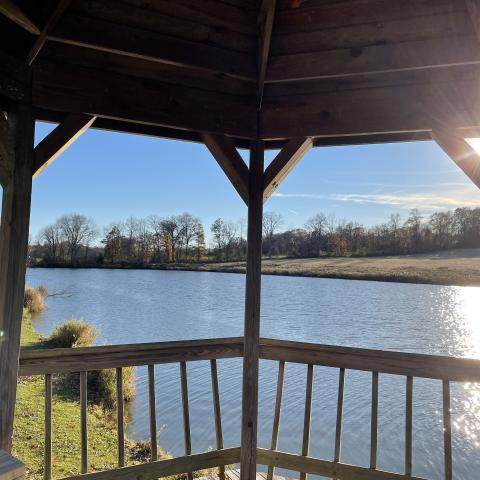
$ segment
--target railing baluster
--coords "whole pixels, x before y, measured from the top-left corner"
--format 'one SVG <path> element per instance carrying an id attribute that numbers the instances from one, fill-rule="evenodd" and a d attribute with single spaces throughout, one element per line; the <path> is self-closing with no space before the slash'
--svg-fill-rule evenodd
<path id="1" fill-rule="evenodd" d="M 344 392 L 345 372 L 345 368 L 340 368 L 339 374 L 338 393 L 337 406 L 336 429 L 335 437 L 334 462 L 340 462 L 341 442 L 342 422 L 343 412 Z"/>
<path id="2" fill-rule="evenodd" d="M 411 476 L 412 472 L 412 440 L 413 418 L 413 376 L 407 376 L 406 383 L 406 411 L 405 434 L 405 474 Z"/>
<path id="3" fill-rule="evenodd" d="M 87 372 L 83 370 L 80 374 L 80 398 L 81 420 L 81 473 L 83 474 L 88 472 L 88 439 L 87 416 Z"/>
<path id="4" fill-rule="evenodd" d="M 309 450 L 310 427 L 311 425 L 311 415 L 312 399 L 313 377 L 314 367 L 312 364 L 308 364 L 305 403 L 304 426 L 302 448 L 302 456 L 308 456 Z M 307 476 L 306 472 L 300 472 L 300 480 L 306 480 Z"/>
<path id="5" fill-rule="evenodd" d="M 212 388 L 213 402 L 215 423 L 216 441 L 216 445 L 218 450 L 224 449 L 223 443 L 223 439 L 222 424 L 221 415 L 220 400 L 218 379 L 217 364 L 215 359 L 211 359 L 210 363 L 211 369 L 211 376 Z M 219 476 L 221 480 L 225 479 L 225 469 L 223 465 L 219 467 Z"/>
<path id="6" fill-rule="evenodd" d="M 371 439 L 370 462 L 370 469 L 376 469 L 377 463 L 377 447 L 378 425 L 378 376 L 379 378 L 378 372 L 372 372 L 372 397 L 371 420 Z"/>
<path id="7" fill-rule="evenodd" d="M 278 371 L 277 386 L 275 406 L 274 417 L 272 429 L 271 450 L 276 450 L 277 448 L 279 431 L 282 401 L 283 393 L 284 379 L 285 361 L 279 361 Z M 267 480 L 272 480 L 274 473 L 274 466 L 268 466 Z"/>
<path id="8" fill-rule="evenodd" d="M 157 435 L 156 405 L 155 380 L 155 366 L 151 363 L 148 367 L 149 400 L 150 418 L 150 429 L 151 451 L 151 461 L 153 462 L 158 460 Z"/>
<path id="9" fill-rule="evenodd" d="M 45 439 L 44 462 L 45 463 L 44 470 L 44 480 L 50 480 L 52 475 L 52 375 L 47 373 L 45 376 Z"/>
<path id="10" fill-rule="evenodd" d="M 445 474 L 445 480 L 452 480 L 453 476 L 452 457 L 452 448 L 451 425 L 450 398 L 450 385 L 448 380 L 443 380 L 443 407 L 444 441 L 444 452 Z"/>
<path id="11" fill-rule="evenodd" d="M 125 445 L 124 422 L 124 404 L 123 381 L 123 373 L 122 368 L 116 368 L 117 401 L 117 428 L 118 450 L 118 467 L 125 467 Z"/>
<path id="12" fill-rule="evenodd" d="M 190 421 L 189 414 L 188 387 L 187 372 L 187 367 L 186 362 L 182 361 L 180 364 L 181 382 L 182 402 L 183 412 L 184 428 L 185 450 L 186 455 L 191 455 L 192 451 L 191 446 Z M 193 473 L 188 471 L 188 479 L 193 480 Z"/>

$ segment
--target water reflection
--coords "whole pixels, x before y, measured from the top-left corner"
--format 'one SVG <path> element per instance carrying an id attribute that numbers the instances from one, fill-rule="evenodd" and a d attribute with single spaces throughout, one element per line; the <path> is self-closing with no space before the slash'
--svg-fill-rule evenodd
<path id="1" fill-rule="evenodd" d="M 268 276 L 263 278 L 262 299 L 262 335 L 276 338 L 361 347 L 480 358 L 480 288 L 419 285 Z M 32 285 L 47 284 L 51 292 L 68 290 L 72 296 L 49 298 L 48 309 L 36 326 L 44 336 L 65 319 L 76 317 L 95 324 L 100 331 L 99 344 L 124 343 L 242 335 L 244 282 L 243 275 L 190 272 L 77 270 L 37 270 L 28 271 L 28 282 Z M 443 438 L 441 381 L 414 379 L 414 475 L 435 479 L 443 477 Z M 454 470 L 456 479 L 477 479 L 480 468 L 480 386 L 452 383 L 452 403 Z M 381 374 L 379 390 L 379 467 L 403 473 L 405 378 Z M 345 385 L 345 417 L 342 460 L 360 465 L 369 465 L 370 376 L 366 373 L 348 371 Z M 156 367 L 159 437 L 160 446 L 176 455 L 184 453 L 178 365 L 160 365 Z M 312 419 L 311 446 L 312 455 L 332 459 L 338 370 L 318 367 L 315 372 Z M 193 450 L 198 453 L 215 444 L 208 362 L 188 364 Z M 299 454 L 301 445 L 306 370 L 303 365 L 288 365 L 286 369 L 284 407 L 279 442 L 280 449 Z M 229 447 L 239 443 L 241 409 L 241 360 L 229 359 L 218 362 L 225 446 Z M 260 407 L 259 444 L 268 447 L 270 440 L 277 370 L 275 362 L 262 362 L 260 378 Z M 146 369 L 137 368 L 137 396 L 133 405 L 129 433 L 139 438 L 148 438 L 149 432 Z"/>

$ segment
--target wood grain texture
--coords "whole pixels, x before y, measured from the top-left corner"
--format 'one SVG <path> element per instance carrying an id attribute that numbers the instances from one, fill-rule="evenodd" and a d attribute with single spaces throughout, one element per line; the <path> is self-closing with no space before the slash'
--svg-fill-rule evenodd
<path id="1" fill-rule="evenodd" d="M 396 473 L 377 470 L 329 461 L 287 453 L 259 448 L 257 451 L 257 460 L 259 464 L 266 465 L 270 465 L 289 470 L 305 472 L 323 477 L 332 478 L 339 478 L 343 480 L 427 480 L 420 477 L 403 475 Z"/>
<path id="2" fill-rule="evenodd" d="M 412 475 L 412 450 L 413 412 L 413 377 L 407 375 L 406 382 L 406 395 L 405 399 L 406 405 L 405 436 L 405 475 Z"/>
<path id="3" fill-rule="evenodd" d="M 461 136 L 453 131 L 434 129 L 431 134 L 433 139 L 439 146 L 456 164 L 469 178 L 479 189 L 480 187 L 480 156 L 466 140 Z"/>
<path id="4" fill-rule="evenodd" d="M 9 136 L 6 142 L 12 142 L 14 148 L 8 149 L 11 175 L 3 189 L 0 237 L 0 366 L 0 448 L 7 452 L 11 452 L 16 393 L 19 351 L 27 257 L 32 181 L 34 129 L 34 120 L 32 108 L 19 104 L 16 109 L 9 112 L 8 125 Z"/>
<path id="5" fill-rule="evenodd" d="M 348 369 L 401 375 L 464 382 L 480 382 L 480 361 L 475 359 L 457 358 L 443 356 L 419 354 L 325 345 L 319 345 L 300 342 L 260 338 L 260 357 L 265 359 L 298 363 L 313 364 Z"/>
<path id="6" fill-rule="evenodd" d="M 185 453 L 187 456 L 192 454 L 191 437 L 190 421 L 189 402 L 188 387 L 187 366 L 186 362 L 180 362 L 180 373 L 181 387 L 182 407 L 183 421 L 184 433 Z M 193 472 L 188 470 L 188 479 L 193 480 Z"/>
<path id="7" fill-rule="evenodd" d="M 22 352 L 20 360 L 20 375 L 24 376 L 49 373 L 77 372 L 81 370 L 92 370 L 153 364 L 174 363 L 181 361 L 195 361 L 225 358 L 241 357 L 243 350 L 243 337 L 232 337 L 231 338 L 211 339 L 122 345 L 112 346 L 89 347 L 72 349 L 68 348 Z"/>
<path id="8" fill-rule="evenodd" d="M 163 477 L 174 475 L 183 474 L 186 470 L 193 471 L 216 467 L 219 465 L 228 465 L 238 463 L 240 459 L 240 448 L 236 447 L 218 451 L 218 450 L 171 459 L 145 463 L 137 465 L 75 476 L 68 477 L 64 480 L 130 480 L 134 478 L 145 480 L 154 480 Z"/>
<path id="9" fill-rule="evenodd" d="M 153 462 L 158 460 L 157 430 L 156 407 L 155 377 L 155 366 L 152 364 L 148 366 L 148 380 L 149 402 L 149 416 L 150 434 L 151 456 L 151 461 Z"/>
<path id="10" fill-rule="evenodd" d="M 217 361 L 213 358 L 210 362 L 211 379 L 212 387 L 212 395 L 214 415 L 215 426 L 216 442 L 216 448 L 221 451 L 224 447 L 223 442 L 222 422 L 221 411 L 220 397 L 218 379 Z M 224 466 L 219 466 L 219 476 L 220 480 L 224 480 L 225 476 L 225 470 Z"/>
<path id="11" fill-rule="evenodd" d="M 231 139 L 225 136 L 206 133 L 202 133 L 201 137 L 206 146 L 228 178 L 246 205 L 248 205 L 248 168 L 240 155 Z"/>
<path id="12" fill-rule="evenodd" d="M 289 141 L 281 150 L 265 170 L 264 179 L 264 188 L 263 201 L 265 202 L 273 193 L 304 156 L 313 146 L 313 140 L 310 138 L 297 138 Z"/>
<path id="13" fill-rule="evenodd" d="M 96 117 L 82 114 L 69 114 L 56 128 L 43 139 L 39 143 L 35 148 L 34 157 L 34 178 L 38 176 L 45 169 L 60 155 L 72 145 L 82 134 L 86 132 L 96 119 Z"/>
<path id="14" fill-rule="evenodd" d="M 40 31 L 36 24 L 25 14 L 15 2 L 14 0 L 0 0 L 0 14 L 2 14 L 24 29 L 28 32 L 32 34 L 39 35 Z"/>
<path id="15" fill-rule="evenodd" d="M 26 470 L 24 464 L 17 459 L 8 454 L 4 451 L 0 449 L 0 480 L 21 480 L 25 478 Z"/>
<path id="16" fill-rule="evenodd" d="M 264 144 L 260 141 L 252 141 L 250 153 L 247 250 L 245 309 L 243 375 L 242 394 L 241 472 L 242 480 L 250 480 L 256 477 L 256 469 L 257 426 L 258 418 L 258 390 L 259 350 L 261 278 L 262 234 L 263 200 Z"/>
<path id="17" fill-rule="evenodd" d="M 116 383 L 117 391 L 116 395 L 117 405 L 117 439 L 118 461 L 118 467 L 125 467 L 125 442 L 124 419 L 124 403 L 123 380 L 123 373 L 122 368 L 116 368 Z"/>
<path id="18" fill-rule="evenodd" d="M 311 426 L 312 398 L 313 382 L 314 366 L 309 364 L 307 368 L 307 376 L 305 397 L 304 418 L 303 436 L 302 445 L 302 456 L 308 457 L 309 453 L 310 432 Z M 301 471 L 299 476 L 300 480 L 306 480 L 307 476 L 307 472 Z"/>
<path id="19" fill-rule="evenodd" d="M 272 424 L 271 450 L 276 450 L 277 448 L 281 414 L 281 410 L 283 395 L 284 380 L 285 368 L 285 362 L 280 360 L 278 367 L 277 386 L 275 403 L 273 425 Z M 267 480 L 272 480 L 274 473 L 274 467 L 269 465 L 267 473 Z"/>
<path id="20" fill-rule="evenodd" d="M 52 476 L 52 374 L 45 374 L 45 417 L 44 421 L 45 425 L 44 440 L 45 438 L 44 457 L 44 480 L 50 480 Z"/>
<path id="21" fill-rule="evenodd" d="M 88 406 L 87 402 L 88 397 L 87 390 L 88 386 L 87 381 L 87 371 L 80 371 L 80 423 L 81 457 L 81 473 L 88 473 L 88 417 L 87 419 L 88 411 Z"/>

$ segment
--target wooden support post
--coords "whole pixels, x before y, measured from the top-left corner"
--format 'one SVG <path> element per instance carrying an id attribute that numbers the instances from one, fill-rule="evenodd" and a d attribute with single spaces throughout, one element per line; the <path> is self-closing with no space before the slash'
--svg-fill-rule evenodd
<path id="1" fill-rule="evenodd" d="M 447 131 L 445 128 L 432 131 L 431 137 L 470 179 L 479 189 L 480 187 L 480 156 L 475 150 L 464 138 L 454 131 Z"/>
<path id="2" fill-rule="evenodd" d="M 260 310 L 262 240 L 263 192 L 264 145 L 262 141 L 253 141 L 250 150 L 248 221 L 246 283 L 244 341 L 242 417 L 241 456 L 241 480 L 254 480 L 256 476 L 257 418 L 258 412 L 258 386 L 259 352 Z"/>
<path id="3" fill-rule="evenodd" d="M 3 187 L 2 213 L 0 231 L 0 434 L 0 449 L 11 452 L 19 353 L 28 242 L 32 181 L 34 137 L 34 119 L 31 107 L 19 103 L 14 111 L 9 112 L 7 120 L 0 118 L 5 127 L 0 130 L 4 132 L 0 137 L 0 143 L 7 147 L 3 149 L 8 155 L 0 160 L 6 167 L 7 176 L 4 180 Z"/>

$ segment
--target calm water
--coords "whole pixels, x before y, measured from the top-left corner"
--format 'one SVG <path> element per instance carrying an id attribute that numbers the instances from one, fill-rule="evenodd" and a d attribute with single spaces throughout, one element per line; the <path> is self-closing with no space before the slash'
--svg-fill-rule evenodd
<path id="1" fill-rule="evenodd" d="M 480 288 L 416 285 L 357 281 L 267 276 L 263 278 L 261 335 L 269 337 L 321 343 L 480 358 Z M 51 293 L 64 292 L 68 294 L 47 298 L 48 309 L 36 322 L 37 329 L 46 336 L 65 319 L 80 318 L 97 326 L 100 332 L 96 344 L 115 344 L 243 335 L 244 276 L 236 274 L 189 272 L 103 270 L 29 269 L 27 283 L 32 286 L 47 285 Z M 441 381 L 416 380 L 414 386 L 414 475 L 442 479 L 443 467 L 441 400 Z M 452 388 L 452 408 L 454 452 L 454 477 L 460 479 L 480 478 L 480 390 L 477 386 L 454 384 Z M 342 461 L 368 467 L 369 460 L 371 375 L 367 373 L 346 371 Z M 380 375 L 379 431 L 379 468 L 403 472 L 405 379 L 400 377 Z M 311 456 L 333 459 L 338 370 L 322 367 L 315 368 L 311 445 Z M 156 367 L 157 413 L 160 446 L 176 455 L 184 453 L 178 365 L 160 365 Z M 207 361 L 188 365 L 193 452 L 202 452 L 215 444 L 209 365 Z M 287 364 L 279 449 L 300 454 L 306 375 L 306 366 Z M 218 361 L 225 447 L 234 446 L 240 443 L 241 389 L 241 364 L 238 358 Z M 261 361 L 259 445 L 269 447 L 276 385 L 277 366 L 274 362 Z M 131 409 L 129 435 L 139 438 L 149 438 L 146 368 L 137 368 L 137 396 Z"/>

